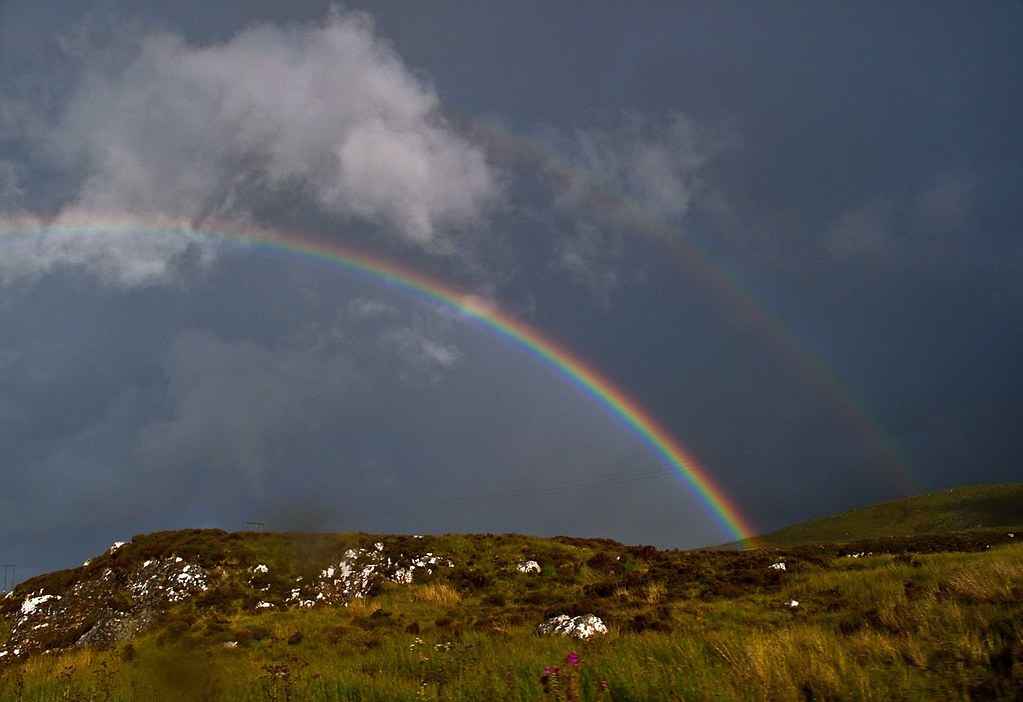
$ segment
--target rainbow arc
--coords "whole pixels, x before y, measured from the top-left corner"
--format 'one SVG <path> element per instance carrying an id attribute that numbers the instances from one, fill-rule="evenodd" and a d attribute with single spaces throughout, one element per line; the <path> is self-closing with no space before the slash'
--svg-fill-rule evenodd
<path id="1" fill-rule="evenodd" d="M 222 227 L 195 230 L 187 226 L 119 217 L 87 218 L 26 227 L 24 223 L 0 224 L 0 239 L 23 236 L 80 236 L 120 234 L 127 236 L 175 236 L 208 243 L 225 242 L 286 252 L 308 260 L 324 262 L 349 272 L 424 297 L 461 314 L 465 319 L 486 329 L 505 342 L 520 349 L 571 383 L 628 429 L 659 461 L 674 469 L 719 527 L 732 539 L 754 544 L 756 531 L 734 502 L 713 479 L 707 469 L 653 416 L 637 401 L 577 354 L 502 309 L 493 302 L 469 291 L 407 266 L 335 241 L 261 229 L 233 229 Z"/>

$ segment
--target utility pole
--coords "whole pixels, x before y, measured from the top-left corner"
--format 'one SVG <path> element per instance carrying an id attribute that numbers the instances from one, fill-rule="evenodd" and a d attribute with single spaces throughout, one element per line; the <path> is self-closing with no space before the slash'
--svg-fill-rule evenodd
<path id="1" fill-rule="evenodd" d="M 1 564 L 4 570 L 3 581 L 3 592 L 5 593 L 13 589 L 15 582 L 16 569 L 17 565 L 15 564 Z"/>

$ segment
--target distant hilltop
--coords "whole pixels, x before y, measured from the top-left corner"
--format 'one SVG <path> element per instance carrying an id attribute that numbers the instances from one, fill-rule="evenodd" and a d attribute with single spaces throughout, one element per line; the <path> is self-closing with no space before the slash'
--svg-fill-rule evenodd
<path id="1" fill-rule="evenodd" d="M 912 497 L 882 502 L 863 508 L 795 525 L 757 537 L 758 544 L 767 547 L 784 547 L 820 543 L 841 543 L 872 539 L 940 534 L 978 529 L 1001 528 L 1023 530 L 1023 482 L 951 488 Z"/>

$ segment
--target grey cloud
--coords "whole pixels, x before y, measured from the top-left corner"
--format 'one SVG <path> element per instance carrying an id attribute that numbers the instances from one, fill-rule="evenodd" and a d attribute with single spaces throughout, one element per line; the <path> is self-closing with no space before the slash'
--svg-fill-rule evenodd
<path id="1" fill-rule="evenodd" d="M 279 442 L 323 435 L 331 430 L 331 420 L 344 415 L 346 408 L 366 405 L 368 398 L 350 359 L 342 353 L 329 353 L 301 348 L 270 348 L 248 341 L 226 341 L 207 331 L 188 331 L 178 334 L 166 356 L 168 418 L 148 424 L 139 433 L 134 452 L 149 475 L 201 468 L 242 480 L 255 490 L 273 465 L 273 449 Z"/>
<path id="2" fill-rule="evenodd" d="M 968 224 L 973 212 L 975 201 L 975 182 L 972 177 L 961 173 L 947 173 L 940 176 L 930 185 L 922 190 L 913 197 L 909 207 L 916 227 L 923 230 L 923 236 L 946 236 L 960 229 Z"/>
<path id="3" fill-rule="evenodd" d="M 24 192 L 21 186 L 19 174 L 20 168 L 18 163 L 12 160 L 0 159 L 0 212 L 14 212 L 22 209 L 24 202 Z"/>
<path id="4" fill-rule="evenodd" d="M 853 210 L 848 211 L 835 218 L 828 226 L 827 235 L 828 246 L 832 254 L 840 259 L 869 255 L 880 255 L 889 249 L 893 230 L 896 205 L 891 199 L 878 197 Z"/>
<path id="5" fill-rule="evenodd" d="M 426 248 L 444 249 L 446 232 L 477 223 L 498 195 L 497 180 L 482 151 L 453 132 L 439 116 L 437 95 L 428 83 L 408 69 L 388 44 L 375 36 L 372 22 L 363 14 L 334 12 L 321 25 L 286 28 L 267 25 L 252 26 L 222 43 L 197 45 L 171 33 L 118 36 L 119 46 L 94 47 L 84 40 L 74 49 L 80 54 L 81 76 L 54 119 L 39 115 L 43 128 L 23 134 L 53 169 L 65 174 L 81 173 L 64 201 L 65 215 L 121 213 L 196 221 L 251 219 L 273 192 L 308 198 L 326 214 L 368 220 Z M 44 248 L 18 254 L 23 264 L 46 268 L 52 262 L 94 266 L 104 254 L 84 250 L 88 245 L 104 251 L 110 242 L 90 240 L 73 244 L 74 254 Z M 113 256 L 136 261 L 139 265 L 118 264 L 127 281 L 163 274 L 158 263 L 180 253 L 173 249 L 130 250 L 120 241 Z M 17 192 L 12 174 L 0 172 L 0 191 L 10 199 Z"/>
<path id="6" fill-rule="evenodd" d="M 830 256 L 840 262 L 853 261 L 892 271 L 923 265 L 934 271 L 949 273 L 962 266 L 964 254 L 970 249 L 969 240 L 976 230 L 973 216 L 975 187 L 973 179 L 965 174 L 942 174 L 917 190 L 875 196 L 867 202 L 839 214 L 828 223 L 823 241 Z"/>
<path id="7" fill-rule="evenodd" d="M 738 136 L 726 125 L 711 126 L 699 123 L 676 111 L 658 116 L 625 111 L 619 119 L 601 126 L 577 129 L 570 134 L 549 128 L 538 138 L 561 153 L 566 167 L 552 170 L 546 175 L 556 206 L 563 219 L 562 232 L 552 238 L 553 267 L 588 289 L 595 303 L 608 310 L 612 294 L 629 272 L 622 238 L 636 233 L 633 221 L 620 222 L 623 208 L 667 226 L 684 229 L 694 212 L 705 211 L 718 220 L 727 217 L 729 206 L 727 196 L 704 176 L 710 165 L 725 151 L 738 147 Z"/>
<path id="8" fill-rule="evenodd" d="M 575 233 L 559 236 L 555 242 L 554 249 L 558 268 L 564 271 L 573 279 L 588 288 L 594 300 L 604 309 L 609 308 L 611 295 L 621 282 L 620 266 L 622 255 L 620 238 L 612 233 L 604 233 L 590 222 L 582 221 L 577 224 Z"/>
<path id="9" fill-rule="evenodd" d="M 267 25 L 249 28 L 222 45 L 195 47 L 172 35 L 156 35 L 142 40 L 139 55 L 118 74 L 96 69 L 89 71 L 52 139 L 59 152 L 86 158 L 92 169 L 79 200 L 102 209 L 111 206 L 203 215 L 244 211 L 252 205 L 245 196 L 261 187 L 305 186 L 325 209 L 396 225 L 405 236 L 422 242 L 433 238 L 440 226 L 472 220 L 493 194 L 493 179 L 480 151 L 445 129 L 435 116 L 437 99 L 432 89 L 410 73 L 389 46 L 375 37 L 371 23 L 364 15 L 335 13 L 321 26 L 287 30 Z"/>
<path id="10" fill-rule="evenodd" d="M 589 177 L 615 193 L 632 201 L 646 214 L 660 220 L 670 220 L 686 215 L 698 197 L 704 196 L 706 186 L 701 173 L 706 164 L 724 150 L 735 145 L 735 137 L 720 129 L 711 130 L 676 112 L 660 118 L 631 112 L 625 114 L 619 123 L 606 128 L 577 129 L 568 147 L 570 161 Z"/>

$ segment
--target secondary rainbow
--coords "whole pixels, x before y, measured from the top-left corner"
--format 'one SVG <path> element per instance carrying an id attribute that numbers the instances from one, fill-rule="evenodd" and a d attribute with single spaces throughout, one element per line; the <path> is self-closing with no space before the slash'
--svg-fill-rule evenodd
<path id="1" fill-rule="evenodd" d="M 478 116 L 463 114 L 449 108 L 449 115 L 471 124 L 473 135 L 486 141 L 489 151 L 511 159 L 521 159 L 551 177 L 569 184 L 575 192 L 586 194 L 587 202 L 604 219 L 640 236 L 654 247 L 663 260 L 672 262 L 702 288 L 711 292 L 714 300 L 755 336 L 771 344 L 790 367 L 813 384 L 847 426 L 855 431 L 853 441 L 865 441 L 876 457 L 879 473 L 893 481 L 892 488 L 903 495 L 919 492 L 923 484 L 903 451 L 883 430 L 864 405 L 843 382 L 808 339 L 797 337 L 795 330 L 783 321 L 780 312 L 743 282 L 743 275 L 729 269 L 725 263 L 692 238 L 682 238 L 667 225 L 651 216 L 625 194 L 587 173 L 553 150 Z"/>
<path id="2" fill-rule="evenodd" d="M 373 280 L 381 281 L 432 300 L 451 308 L 537 359 L 573 384 L 625 426 L 659 459 L 677 471 L 715 521 L 731 538 L 751 544 L 755 543 L 755 530 L 728 495 L 718 486 L 690 452 L 635 400 L 577 355 L 500 308 L 494 303 L 469 291 L 391 260 L 353 248 L 336 241 L 262 229 L 235 229 L 224 227 L 194 229 L 179 224 L 122 218 L 86 216 L 48 224 L 0 223 L 0 243 L 6 237 L 29 236 L 83 236 L 118 233 L 128 236 L 177 236 L 203 243 L 227 242 L 288 252 L 308 259 L 324 261 Z"/>

